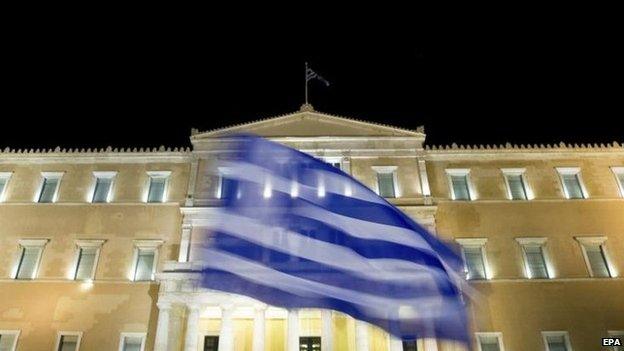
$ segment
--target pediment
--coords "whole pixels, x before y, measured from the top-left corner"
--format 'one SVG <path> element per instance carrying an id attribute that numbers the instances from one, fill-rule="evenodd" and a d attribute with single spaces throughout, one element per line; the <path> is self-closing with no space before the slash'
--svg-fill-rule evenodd
<path id="1" fill-rule="evenodd" d="M 210 131 L 195 133 L 190 139 L 199 140 L 239 133 L 251 133 L 265 137 L 273 138 L 284 137 L 408 137 L 424 138 L 424 133 L 420 127 L 415 131 L 344 117 L 336 116 L 314 111 L 301 111 L 294 113 L 260 120 Z"/>

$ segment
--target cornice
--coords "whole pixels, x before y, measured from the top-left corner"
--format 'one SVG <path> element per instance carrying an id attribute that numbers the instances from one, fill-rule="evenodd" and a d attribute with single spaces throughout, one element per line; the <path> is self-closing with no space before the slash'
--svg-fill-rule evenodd
<path id="1" fill-rule="evenodd" d="M 611 143 L 589 144 L 583 143 L 579 144 L 574 142 L 574 144 L 561 142 L 558 144 L 513 144 L 509 143 L 503 144 L 498 144 L 460 145 L 453 143 L 450 145 L 425 145 L 425 152 L 432 154 L 438 154 L 455 153 L 455 154 L 468 153 L 512 152 L 518 153 L 531 152 L 571 152 L 599 152 L 624 151 L 624 146 L 622 142 L 614 141 Z"/>

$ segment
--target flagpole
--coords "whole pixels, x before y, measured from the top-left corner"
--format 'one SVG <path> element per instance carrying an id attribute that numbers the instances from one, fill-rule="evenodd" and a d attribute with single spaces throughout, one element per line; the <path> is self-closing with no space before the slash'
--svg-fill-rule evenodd
<path id="1" fill-rule="evenodd" d="M 304 75 L 305 83 L 305 104 L 308 105 L 308 81 L 307 76 L 308 68 L 308 64 L 309 63 L 305 62 L 305 71 Z"/>

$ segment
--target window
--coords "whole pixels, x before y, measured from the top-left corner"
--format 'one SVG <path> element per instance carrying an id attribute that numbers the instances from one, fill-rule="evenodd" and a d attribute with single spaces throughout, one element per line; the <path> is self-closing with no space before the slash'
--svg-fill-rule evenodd
<path id="1" fill-rule="evenodd" d="M 542 332 L 544 342 L 547 351 L 572 351 L 569 339 L 568 332 Z"/>
<path id="2" fill-rule="evenodd" d="M 103 244 L 104 240 L 81 240 L 77 242 L 77 252 L 76 263 L 73 278 L 75 280 L 90 280 L 94 279 L 96 269 L 101 245 Z"/>
<path id="3" fill-rule="evenodd" d="M 614 338 L 619 338 L 620 342 L 623 343 L 624 343 L 624 331 L 620 330 L 619 331 L 615 330 L 610 330 L 612 331 L 608 331 L 608 336 Z M 624 351 L 624 346 L 615 346 L 614 348 L 613 346 L 613 351 Z"/>
<path id="4" fill-rule="evenodd" d="M 170 171 L 160 171 L 158 172 L 148 172 L 149 178 L 149 185 L 147 199 L 147 203 L 155 203 L 166 202 L 166 196 L 168 184 L 169 177 L 171 173 Z"/>
<path id="5" fill-rule="evenodd" d="M 485 254 L 485 244 L 488 239 L 480 238 L 472 238 L 468 239 L 455 239 L 462 247 L 462 252 L 464 257 L 466 276 L 468 280 L 474 280 L 489 279 L 487 268 L 487 262 Z"/>
<path id="6" fill-rule="evenodd" d="M 7 186 L 10 178 L 12 174 L 11 172 L 0 172 L 0 202 L 3 202 L 5 199 L 5 195 Z M 2 351 L 1 348 L 0 351 Z"/>
<path id="7" fill-rule="evenodd" d="M 323 161 L 329 164 L 338 169 L 341 169 L 342 171 L 342 161 L 341 163 L 342 157 L 326 157 L 322 159 L 324 160 Z"/>
<path id="8" fill-rule="evenodd" d="M 563 186 L 564 193 L 567 199 L 583 199 L 588 197 L 581 178 L 580 168 L 559 167 L 557 170 L 560 176 L 561 182 Z"/>
<path id="9" fill-rule="evenodd" d="M 393 198 L 398 197 L 397 185 L 396 178 L 396 174 L 397 166 L 373 166 L 374 171 L 375 170 L 377 178 L 377 193 L 381 196 L 385 198 Z"/>
<path id="10" fill-rule="evenodd" d="M 158 259 L 158 247 L 164 242 L 160 240 L 137 240 L 135 243 L 135 251 L 134 268 L 132 278 L 135 281 L 149 281 L 153 280 Z"/>
<path id="11" fill-rule="evenodd" d="M 620 195 L 624 198 L 624 167 L 611 167 L 612 170 L 616 178 L 616 181 L 618 185 L 620 191 Z M 1 193 L 1 189 L 0 190 L 0 195 Z M 0 187 L 1 188 L 1 184 Z"/>
<path id="12" fill-rule="evenodd" d="M 528 200 L 528 194 L 525 181 L 524 176 L 525 169 L 520 168 L 518 169 L 502 169 L 506 184 L 507 185 L 508 197 L 511 200 Z"/>
<path id="13" fill-rule="evenodd" d="M 19 330 L 0 330 L 0 351 L 15 351 L 18 339 L 20 332 Z"/>
<path id="14" fill-rule="evenodd" d="M 321 337 L 300 337 L 300 351 L 321 351 Z"/>
<path id="15" fill-rule="evenodd" d="M 610 268 L 607 253 L 604 244 L 606 241 L 606 237 L 597 236 L 595 237 L 576 237 L 576 240 L 580 243 L 587 266 L 591 277 L 614 277 L 615 275 Z"/>
<path id="16" fill-rule="evenodd" d="M 116 172 L 94 172 L 95 182 L 94 188 L 91 200 L 91 202 L 96 203 L 106 203 L 111 201 L 112 188 L 114 179 L 116 175 Z"/>
<path id="17" fill-rule="evenodd" d="M 43 179 L 40 188 L 40 190 L 36 199 L 36 202 L 43 203 L 51 203 L 56 202 L 57 198 L 58 190 L 59 186 L 63 173 L 61 172 L 43 172 L 42 175 Z"/>
<path id="18" fill-rule="evenodd" d="M 476 333 L 477 343 L 478 347 L 477 351 L 503 351 L 502 333 L 494 332 L 486 332 L 482 333 Z"/>
<path id="19" fill-rule="evenodd" d="M 82 332 L 59 332 L 57 340 L 57 344 L 56 351 L 79 351 L 81 338 L 82 336 Z"/>
<path id="20" fill-rule="evenodd" d="M 412 340 L 408 341 L 402 341 L 403 351 L 418 351 L 417 342 L 416 340 Z"/>
<path id="21" fill-rule="evenodd" d="M 226 199 L 233 198 L 234 192 L 235 194 L 237 182 L 234 179 L 228 178 L 222 175 L 220 178 L 219 189 L 218 193 L 219 193 L 218 197 L 221 199 Z"/>
<path id="22" fill-rule="evenodd" d="M 204 344 L 203 351 L 218 351 L 219 337 L 217 336 L 204 336 Z"/>
<path id="23" fill-rule="evenodd" d="M 447 174 L 451 190 L 451 198 L 454 200 L 472 200 L 469 182 L 469 169 L 446 169 Z"/>
<path id="24" fill-rule="evenodd" d="M 551 277 L 547 266 L 544 247 L 547 238 L 515 238 L 521 246 L 523 252 L 526 275 L 529 279 L 543 279 Z"/>
<path id="25" fill-rule="evenodd" d="M 22 279 L 27 280 L 36 278 L 43 250 L 44 247 L 48 240 L 46 239 L 24 239 L 19 241 L 20 249 L 17 262 L 13 276 L 16 279 Z"/>
<path id="26" fill-rule="evenodd" d="M 145 339 L 146 333 L 122 333 L 121 335 L 120 342 L 119 351 L 144 351 L 145 343 Z"/>

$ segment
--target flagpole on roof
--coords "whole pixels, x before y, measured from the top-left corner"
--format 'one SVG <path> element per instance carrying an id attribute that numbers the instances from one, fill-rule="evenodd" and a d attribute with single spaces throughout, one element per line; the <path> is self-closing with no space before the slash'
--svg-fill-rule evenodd
<path id="1" fill-rule="evenodd" d="M 305 62 L 305 69 L 304 73 L 305 85 L 305 105 L 308 105 L 308 64 L 309 63 Z"/>

